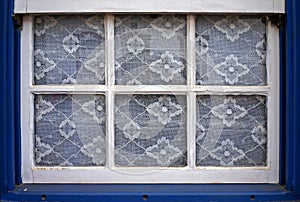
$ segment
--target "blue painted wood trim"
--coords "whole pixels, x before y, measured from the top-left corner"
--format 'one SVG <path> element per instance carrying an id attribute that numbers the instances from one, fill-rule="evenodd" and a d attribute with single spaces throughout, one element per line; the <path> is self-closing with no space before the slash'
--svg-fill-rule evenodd
<path id="1" fill-rule="evenodd" d="M 115 184 L 105 185 L 72 185 L 68 184 L 64 185 L 46 185 L 37 184 L 33 185 L 24 185 L 17 187 L 15 191 L 7 194 L 4 199 L 9 200 L 16 200 L 20 199 L 27 201 L 37 201 L 41 200 L 52 201 L 87 201 L 91 202 L 96 201 L 131 202 L 140 202 L 144 201 L 155 202 L 214 202 L 228 202 L 273 201 L 280 201 L 295 200 L 298 199 L 282 187 L 278 185 L 240 185 L 236 184 L 224 185 L 215 184 L 211 185 L 202 185 L 188 184 L 184 185 L 164 184 L 150 185 L 140 184 L 136 185 L 132 184 L 126 185 L 119 185 Z"/>
<path id="2" fill-rule="evenodd" d="M 6 20 L 5 16 L 6 16 L 7 7 L 5 1 L 1 1 L 0 4 L 0 27 L 3 31 L 0 31 L 0 53 L 2 57 L 0 57 L 0 93 L 4 93 L 5 91 L 5 87 L 6 87 L 4 78 L 5 73 L 6 59 L 6 52 L 5 54 L 6 46 L 5 42 L 6 36 Z M 6 155 L 5 151 L 4 144 L 6 141 L 6 137 L 5 132 L 3 127 L 0 133 L 0 161 L 2 162 L 2 166 L 0 168 L 0 189 L 1 193 L 5 193 L 7 184 L 6 181 L 6 168 L 5 164 L 6 160 Z M 6 104 L 4 96 L 1 96 L 0 99 L 0 123 L 2 128 L 6 123 L 5 112 L 4 107 Z"/>
<path id="3" fill-rule="evenodd" d="M 282 185 L 286 184 L 286 151 L 286 139 L 285 135 L 286 122 L 285 114 L 286 112 L 286 98 L 285 100 L 286 95 L 285 86 L 284 82 L 280 82 L 280 134 L 280 174 L 279 178 Z M 280 27 L 280 48 L 281 46 L 280 53 L 280 81 L 284 81 L 286 78 L 286 59 L 285 55 L 286 51 L 286 29 L 285 31 L 286 26 L 285 21 L 286 23 L 285 16 L 282 16 L 282 23 Z"/>
<path id="4" fill-rule="evenodd" d="M 1 78 L 0 79 L 1 84 L 0 85 L 0 94 L 1 92 L 0 101 L 0 122 L 1 126 L 0 135 L 0 144 L 1 142 L 0 151 L 0 161 L 2 162 L 2 166 L 0 168 L 0 187 L 1 193 L 6 193 L 7 189 L 8 182 L 7 181 L 7 160 L 8 162 L 7 153 L 7 149 L 6 145 L 7 139 L 6 133 L 7 135 L 7 127 L 6 129 L 7 121 L 7 112 L 6 108 L 7 104 L 6 93 L 7 86 L 6 82 L 7 60 L 8 60 L 7 55 L 7 18 L 8 6 L 7 1 L 1 1 L 0 20 L 0 27 L 4 29 L 0 32 L 0 53 L 2 57 L 0 57 L 1 66 L 0 73 Z"/>
<path id="5" fill-rule="evenodd" d="M 15 34 L 14 26 L 12 18 L 12 6 L 10 2 L 8 2 L 7 23 L 7 61 L 6 78 L 5 76 L 6 82 L 6 109 L 7 117 L 6 115 L 7 127 L 6 135 L 7 141 L 7 162 L 8 186 L 8 190 L 14 189 L 15 182 L 15 178 L 14 176 L 16 172 L 15 167 L 15 148 L 14 144 L 15 140 L 15 131 L 16 127 L 15 122 L 14 116 L 15 118 L 15 102 L 14 98 L 15 92 L 15 80 L 14 76 L 15 72 L 15 59 L 14 55 L 15 45 L 15 37 L 14 32 Z"/>
<path id="6" fill-rule="evenodd" d="M 287 138 L 285 144 L 286 152 L 286 187 L 290 190 L 296 195 L 300 195 L 300 29 L 300 4 L 299 0 L 286 0 L 286 7 L 287 10 L 286 19 L 286 66 L 282 68 L 286 68 L 285 80 L 283 81 L 285 84 L 285 107 L 286 111 L 285 118 L 286 124 L 285 133 L 281 135 Z"/>
<path id="7" fill-rule="evenodd" d="M 20 80 L 19 75 L 19 63 L 20 37 L 19 30 L 15 28 L 14 21 L 12 17 L 13 11 L 13 0 L 2 0 L 0 4 L 0 25 L 1 29 L 0 42 L 0 83 L 0 163 L 0 194 L 6 193 L 6 192 L 15 188 L 15 184 L 20 182 L 20 122 L 19 118 L 20 114 L 19 105 L 20 107 L 19 90 L 19 84 Z"/>

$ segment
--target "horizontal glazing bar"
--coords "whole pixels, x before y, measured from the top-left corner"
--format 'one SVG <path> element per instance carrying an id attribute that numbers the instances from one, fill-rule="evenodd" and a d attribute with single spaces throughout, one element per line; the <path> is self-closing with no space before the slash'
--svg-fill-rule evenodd
<path id="1" fill-rule="evenodd" d="M 184 85 L 175 85 L 171 86 L 161 85 L 140 85 L 136 86 L 130 85 L 122 85 L 109 87 L 102 85 L 46 85 L 39 86 L 34 86 L 30 87 L 30 92 L 35 94 L 52 93 L 71 93 L 78 94 L 87 93 L 87 94 L 91 93 L 93 94 L 99 92 L 104 92 L 111 91 L 117 93 L 131 94 L 140 93 L 181 93 L 194 92 L 204 94 L 220 94 L 224 93 L 257 94 L 267 94 L 272 89 L 268 86 L 194 86 L 190 88 Z"/>

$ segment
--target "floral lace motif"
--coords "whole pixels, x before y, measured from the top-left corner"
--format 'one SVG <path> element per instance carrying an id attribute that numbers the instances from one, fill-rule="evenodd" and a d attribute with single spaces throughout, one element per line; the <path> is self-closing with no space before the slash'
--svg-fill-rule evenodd
<path id="1" fill-rule="evenodd" d="M 245 155 L 243 151 L 234 146 L 234 143 L 229 139 L 227 139 L 221 142 L 221 146 L 218 147 L 213 150 L 212 151 L 212 157 L 220 161 L 220 166 L 233 166 L 235 161 L 237 161 L 245 157 L 243 156 Z"/>
<path id="2" fill-rule="evenodd" d="M 236 40 L 238 40 L 241 34 L 242 35 L 244 33 L 249 31 L 251 27 L 250 26 L 247 21 L 245 21 L 241 19 L 240 20 L 238 15 L 237 17 L 236 15 L 234 16 L 226 16 L 226 18 L 219 20 L 215 23 L 215 28 L 219 31 L 226 35 L 226 38 L 233 42 Z"/>
<path id="3" fill-rule="evenodd" d="M 34 29 L 35 27 L 34 33 L 36 36 L 40 36 L 45 34 L 47 30 L 57 25 L 57 22 L 55 18 L 51 16 L 46 16 L 48 17 L 37 17 L 35 20 L 35 24 Z"/>
<path id="4" fill-rule="evenodd" d="M 133 37 L 127 40 L 127 46 L 126 46 L 129 52 L 133 54 L 133 55 L 137 55 L 141 53 L 142 53 L 145 48 L 145 44 L 143 40 L 140 38 L 136 36 Z"/>
<path id="5" fill-rule="evenodd" d="M 246 96 L 239 95 L 233 96 L 210 96 L 202 95 L 197 97 L 197 123 L 196 146 L 196 165 L 201 166 L 266 166 L 267 126 L 266 97 L 262 96 L 256 96 L 252 95 Z"/>
<path id="6" fill-rule="evenodd" d="M 258 144 L 261 145 L 266 144 L 267 140 L 267 132 L 265 128 L 262 126 L 260 125 L 252 129 L 251 133 L 253 134 L 251 136 L 253 140 L 254 141 Z"/>
<path id="7" fill-rule="evenodd" d="M 138 166 L 142 167 L 153 166 L 164 166 L 171 167 L 186 166 L 186 151 L 187 147 L 186 142 L 186 103 L 185 96 L 163 95 L 116 95 L 115 116 L 115 162 L 117 166 Z"/>
<path id="8" fill-rule="evenodd" d="M 218 74 L 224 77 L 226 82 L 232 85 L 233 84 L 238 83 L 240 77 L 246 75 L 250 72 L 249 68 L 247 66 L 240 63 L 239 64 L 238 58 L 231 54 L 225 58 L 225 61 L 220 63 L 215 66 L 214 71 Z"/>
<path id="9" fill-rule="evenodd" d="M 116 84 L 129 85 L 143 84 L 154 85 L 162 84 L 175 85 L 186 84 L 186 21 L 184 16 L 166 15 L 120 15 L 115 17 L 115 66 Z"/>
<path id="10" fill-rule="evenodd" d="M 229 127 L 230 127 L 235 124 L 237 120 L 243 117 L 247 114 L 247 112 L 245 108 L 240 106 L 236 104 L 236 100 L 231 97 L 227 98 L 224 99 L 224 103 L 221 104 L 212 108 L 211 110 L 212 114 L 221 119 L 222 119 L 223 124 L 224 124 Z"/>
<path id="11" fill-rule="evenodd" d="M 173 103 L 171 99 L 171 97 L 163 96 L 158 98 L 158 102 L 153 103 L 148 106 L 146 111 L 158 118 L 158 120 L 161 124 L 165 125 L 171 122 L 172 122 L 172 117 L 178 116 L 178 115 L 182 114 L 182 107 L 178 104 Z"/>
<path id="12" fill-rule="evenodd" d="M 39 166 L 89 166 L 104 165 L 105 161 L 106 146 L 105 137 L 105 103 L 104 96 L 82 95 L 38 95 L 35 99 L 35 163 Z"/>
<path id="13" fill-rule="evenodd" d="M 105 45 L 103 16 L 95 15 L 94 16 L 88 15 L 72 15 L 70 16 L 36 16 L 34 22 L 34 47 L 35 51 L 34 60 L 34 74 L 35 84 L 41 85 L 46 84 L 104 84 L 105 64 Z"/>
<path id="14" fill-rule="evenodd" d="M 184 64 L 180 61 L 175 60 L 173 55 L 168 51 L 167 51 L 163 54 L 162 54 L 160 59 L 156 61 L 151 63 L 149 67 L 150 70 L 160 75 L 162 80 L 166 82 L 168 82 L 174 78 L 174 76 L 184 70 L 185 68 Z"/>
<path id="15" fill-rule="evenodd" d="M 197 84 L 204 85 L 266 85 L 266 26 L 261 17 L 247 16 L 223 16 L 199 15 L 196 19 L 196 59 L 197 71 L 196 78 Z"/>
<path id="16" fill-rule="evenodd" d="M 147 148 L 146 151 L 146 155 L 152 158 L 156 159 L 157 163 L 160 165 L 164 166 L 168 166 L 170 165 L 172 160 L 179 158 L 181 155 L 182 157 L 182 151 L 176 147 L 170 145 L 170 141 L 164 137 L 163 137 L 156 142 L 158 143 L 154 145 Z"/>
<path id="17" fill-rule="evenodd" d="M 54 61 L 49 59 L 50 58 L 46 58 L 43 52 L 39 49 L 34 52 L 35 62 L 35 78 L 37 79 L 41 79 L 46 76 L 44 75 L 48 72 L 51 71 L 56 68 L 55 67 L 56 65 Z"/>
<path id="18" fill-rule="evenodd" d="M 163 37 L 167 39 L 170 39 L 176 35 L 176 31 L 177 31 L 184 28 L 186 25 L 186 23 L 184 19 L 175 17 L 174 15 L 166 15 L 157 18 L 153 20 L 151 24 L 150 24 L 152 28 L 160 32 Z"/>

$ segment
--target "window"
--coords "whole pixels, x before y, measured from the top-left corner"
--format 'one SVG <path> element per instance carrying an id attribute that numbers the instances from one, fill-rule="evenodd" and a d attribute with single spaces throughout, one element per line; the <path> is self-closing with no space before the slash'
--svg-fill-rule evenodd
<path id="1" fill-rule="evenodd" d="M 22 129 L 27 135 L 22 134 L 22 161 L 23 181 L 36 183 L 61 182 L 122 183 L 155 183 L 159 182 L 180 183 L 210 183 L 215 182 L 228 183 L 277 183 L 279 176 L 279 123 L 279 66 L 278 57 L 279 51 L 278 28 L 271 24 L 267 15 L 225 14 L 186 14 L 174 12 L 170 14 L 105 14 L 30 15 L 24 17 L 22 39 Z"/>

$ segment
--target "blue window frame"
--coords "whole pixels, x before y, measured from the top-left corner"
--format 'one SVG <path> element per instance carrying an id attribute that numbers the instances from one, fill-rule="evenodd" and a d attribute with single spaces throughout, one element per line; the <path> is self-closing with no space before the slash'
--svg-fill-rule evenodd
<path id="1" fill-rule="evenodd" d="M 286 14 L 282 16 L 282 21 L 280 31 L 281 57 L 281 145 L 280 184 L 212 184 L 208 185 L 202 184 L 154 184 L 150 185 L 142 184 L 97 184 L 91 185 L 69 184 L 22 184 L 20 173 L 21 168 L 20 161 L 20 94 L 19 83 L 20 79 L 19 68 L 20 32 L 16 22 L 12 17 L 14 0 L 1 0 L 0 5 L 0 51 L 1 55 L 0 60 L 0 128 L 0 200 L 19 201 L 38 201 L 42 200 L 53 201 L 120 201 L 124 202 L 147 201 L 202 201 L 277 201 L 300 200 L 300 148 L 297 144 L 300 144 L 300 108 L 299 104 L 300 100 L 300 49 L 300 12 L 300 2 L 296 0 L 286 0 Z"/>

